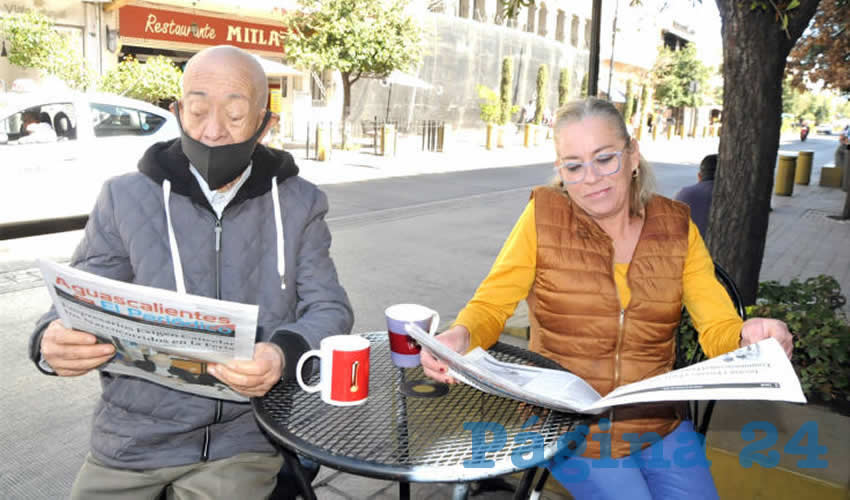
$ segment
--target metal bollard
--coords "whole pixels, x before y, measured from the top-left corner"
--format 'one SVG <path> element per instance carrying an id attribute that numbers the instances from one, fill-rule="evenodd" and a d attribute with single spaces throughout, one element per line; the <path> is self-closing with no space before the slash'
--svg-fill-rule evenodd
<path id="1" fill-rule="evenodd" d="M 814 151 L 809 150 L 800 151 L 796 161 L 795 177 L 794 180 L 796 184 L 803 185 L 809 185 L 810 181 Z"/>
<path id="2" fill-rule="evenodd" d="M 775 187 L 774 194 L 781 196 L 791 196 L 793 192 L 797 155 L 795 152 L 781 152 L 779 155 L 778 165 L 776 173 Z"/>

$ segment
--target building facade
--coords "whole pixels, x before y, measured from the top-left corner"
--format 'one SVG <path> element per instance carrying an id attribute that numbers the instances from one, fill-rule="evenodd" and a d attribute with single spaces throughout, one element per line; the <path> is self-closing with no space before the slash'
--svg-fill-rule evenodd
<path id="1" fill-rule="evenodd" d="M 426 88 L 392 84 L 376 79 L 362 79 L 352 87 L 351 120 L 355 132 L 359 122 L 375 119 L 396 121 L 402 129 L 413 130 L 419 120 L 443 120 L 455 127 L 480 127 L 478 85 L 498 89 L 503 58 L 513 58 L 512 100 L 521 106 L 536 98 L 536 74 L 541 64 L 547 64 L 550 78 L 545 90 L 547 106 L 551 112 L 557 105 L 559 72 L 569 72 L 569 95 L 579 96 L 588 66 L 591 26 L 591 0 L 548 0 L 521 7 L 516 17 L 508 18 L 500 0 L 414 0 L 408 9 L 422 24 L 424 53 L 420 66 L 407 71 L 427 83 Z M 165 55 L 180 65 L 203 47 L 231 43 L 276 64 L 285 62 L 282 13 L 299 7 L 295 0 L 211 0 L 202 2 L 183 0 L 14 0 L 4 6 L 6 12 L 38 9 L 50 17 L 100 75 L 114 67 L 125 56 L 131 55 L 143 62 L 150 56 Z M 598 89 L 614 101 L 622 100 L 626 81 L 633 80 L 636 89 L 645 84 L 659 46 L 669 39 L 688 39 L 694 30 L 680 20 L 664 14 L 657 0 L 646 0 L 638 7 L 630 7 L 627 0 L 617 0 L 621 5 L 606 2 L 601 20 L 600 71 Z M 339 122 L 342 110 L 342 87 L 339 75 L 332 71 L 302 71 L 269 77 L 270 106 L 282 115 L 283 132 L 293 137 L 303 135 L 309 121 Z M 10 65 L 7 58 L 0 58 L 0 78 L 7 89 L 18 78 L 38 78 L 37 73 Z"/>

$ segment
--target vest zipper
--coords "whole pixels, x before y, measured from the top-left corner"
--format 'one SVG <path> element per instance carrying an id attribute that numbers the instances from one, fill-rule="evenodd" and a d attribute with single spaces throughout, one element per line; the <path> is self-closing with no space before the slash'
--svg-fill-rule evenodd
<path id="1" fill-rule="evenodd" d="M 620 359 L 621 349 L 624 333 L 624 319 L 625 311 L 624 309 L 620 309 L 617 341 L 615 351 L 614 382 L 613 388 L 615 389 L 619 386 L 620 376 Z M 609 412 L 610 427 L 608 432 L 613 436 L 614 418 L 614 408 L 612 407 Z"/>
<path id="2" fill-rule="evenodd" d="M 216 290 L 216 298 L 221 300 L 221 281 L 220 277 L 221 269 L 221 241 L 222 227 L 220 218 L 216 217 L 214 230 L 215 236 L 216 270 L 215 272 Z M 201 463 L 209 460 L 209 451 L 211 436 L 210 425 L 219 422 L 221 418 L 223 408 L 222 401 L 218 400 L 216 403 L 216 410 L 214 419 L 212 423 L 205 426 L 204 431 L 204 439 L 202 447 L 202 453 L 200 459 Z"/>

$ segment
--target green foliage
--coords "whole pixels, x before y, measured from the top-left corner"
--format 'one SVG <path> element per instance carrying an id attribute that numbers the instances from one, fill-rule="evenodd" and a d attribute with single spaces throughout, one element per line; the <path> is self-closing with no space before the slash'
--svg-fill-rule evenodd
<path id="1" fill-rule="evenodd" d="M 409 0 L 298 0 L 299 8 L 290 10 L 283 18 L 283 24 L 289 28 L 283 37 L 288 61 L 301 67 L 315 69 L 334 69 L 340 71 L 345 89 L 343 113 L 343 118 L 347 117 L 349 108 L 350 86 L 364 76 L 384 77 L 394 70 L 409 70 L 418 64 L 422 55 L 421 30 L 416 20 L 404 12 Z"/>
<path id="2" fill-rule="evenodd" d="M 513 79 L 513 63 L 511 57 L 505 57 L 502 63 L 500 87 L 500 116 L 498 123 L 505 125 L 510 121 L 513 114 L 518 108 L 518 106 L 513 106 L 511 98 L 511 86 Z M 486 119 L 485 122 L 490 123 Z M 480 89 L 479 94 L 480 97 Z"/>
<path id="3" fill-rule="evenodd" d="M 536 89 L 537 94 L 536 109 L 534 117 L 534 123 L 539 125 L 542 122 L 543 114 L 546 104 L 546 89 L 548 81 L 548 66 L 545 64 L 541 64 L 537 72 Z"/>
<path id="4" fill-rule="evenodd" d="M 72 47 L 69 40 L 54 30 L 53 22 L 41 13 L 34 11 L 28 11 L 21 13 L 5 14 L 0 20 L 0 30 L 5 41 L 10 63 L 21 67 L 38 69 L 42 74 L 53 76 L 62 80 L 71 88 L 85 89 L 92 83 L 94 75 L 80 53 Z"/>
<path id="5" fill-rule="evenodd" d="M 641 116 L 647 112 L 647 106 L 649 103 L 647 102 L 648 98 L 648 85 L 644 84 L 641 88 L 640 98 L 639 103 L 639 108 Z"/>
<path id="6" fill-rule="evenodd" d="M 673 108 L 684 107 L 699 107 L 703 101 L 702 97 L 707 88 L 707 82 L 709 74 L 709 68 L 698 59 L 695 44 L 690 44 L 676 51 L 672 51 L 663 46 L 660 50 L 653 71 L 653 80 L 655 84 L 655 97 L 662 105 Z M 696 82 L 699 88 L 697 92 L 692 92 L 691 88 L 692 82 Z"/>
<path id="7" fill-rule="evenodd" d="M 634 97 L 632 87 L 632 81 L 628 80 L 626 83 L 626 87 L 625 100 L 623 111 L 623 115 L 625 123 L 629 123 L 633 113 L 634 103 Z"/>
<path id="8" fill-rule="evenodd" d="M 561 69 L 559 73 L 558 96 L 558 106 L 559 108 L 563 106 L 568 102 L 569 96 L 569 73 L 568 69 Z"/>
<path id="9" fill-rule="evenodd" d="M 845 298 L 842 294 L 838 282 L 831 276 L 822 275 L 801 281 L 794 279 L 786 286 L 774 281 L 760 283 L 756 305 L 752 306 L 751 312 L 753 316 L 774 318 L 784 321 L 795 335 L 794 365 L 805 393 L 809 396 L 825 401 L 850 402 L 850 327 L 841 308 L 845 303 Z"/>
<path id="10" fill-rule="evenodd" d="M 582 78 L 581 92 L 581 96 L 583 97 L 587 97 L 588 95 L 588 73 L 585 73 L 583 79 Z"/>
<path id="11" fill-rule="evenodd" d="M 166 104 L 179 98 L 181 94 L 181 84 L 182 72 L 170 59 L 163 56 L 149 57 L 144 65 L 136 59 L 128 56 L 113 69 L 104 75 L 99 84 L 99 90 L 146 101 L 155 104 Z"/>
<path id="12" fill-rule="evenodd" d="M 747 308 L 748 317 L 766 317 L 784 321 L 794 335 L 793 364 L 807 398 L 825 402 L 844 412 L 850 407 L 850 326 L 841 308 L 846 301 L 835 278 L 824 274 L 801 281 L 794 279 L 785 286 L 776 281 L 760 282 L 756 304 Z M 687 355 L 694 355 L 698 348 L 695 331 L 688 321 L 682 347 Z"/>
<path id="13" fill-rule="evenodd" d="M 480 116 L 483 121 L 488 124 L 493 124 L 500 123 L 503 115 L 500 97 L 494 90 L 482 85 L 478 85 L 477 88 L 479 98 L 483 100 L 479 103 L 480 109 Z"/>

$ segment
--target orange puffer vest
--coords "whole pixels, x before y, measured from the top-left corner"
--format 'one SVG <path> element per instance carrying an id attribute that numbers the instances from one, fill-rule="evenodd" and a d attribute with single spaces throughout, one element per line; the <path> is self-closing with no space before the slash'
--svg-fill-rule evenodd
<path id="1" fill-rule="evenodd" d="M 565 368 L 584 379 L 604 396 L 616 387 L 670 371 L 675 359 L 674 331 L 680 320 L 682 304 L 682 276 L 688 248 L 689 215 L 687 206 L 660 196 L 653 196 L 645 208 L 645 222 L 627 274 L 631 298 L 626 310 L 621 309 L 614 278 L 614 249 L 612 240 L 587 213 L 576 205 L 560 189 L 540 186 L 533 191 L 537 237 L 537 260 L 535 280 L 528 297 L 531 327 L 530 349 L 556 361 Z M 659 403 L 617 407 L 599 417 L 610 419 L 611 458 L 630 455 L 630 443 L 623 439 L 623 434 L 654 432 L 663 437 L 676 428 L 682 415 L 680 403 Z M 595 420 L 590 429 L 584 457 L 600 458 L 600 442 L 606 439 Z"/>

